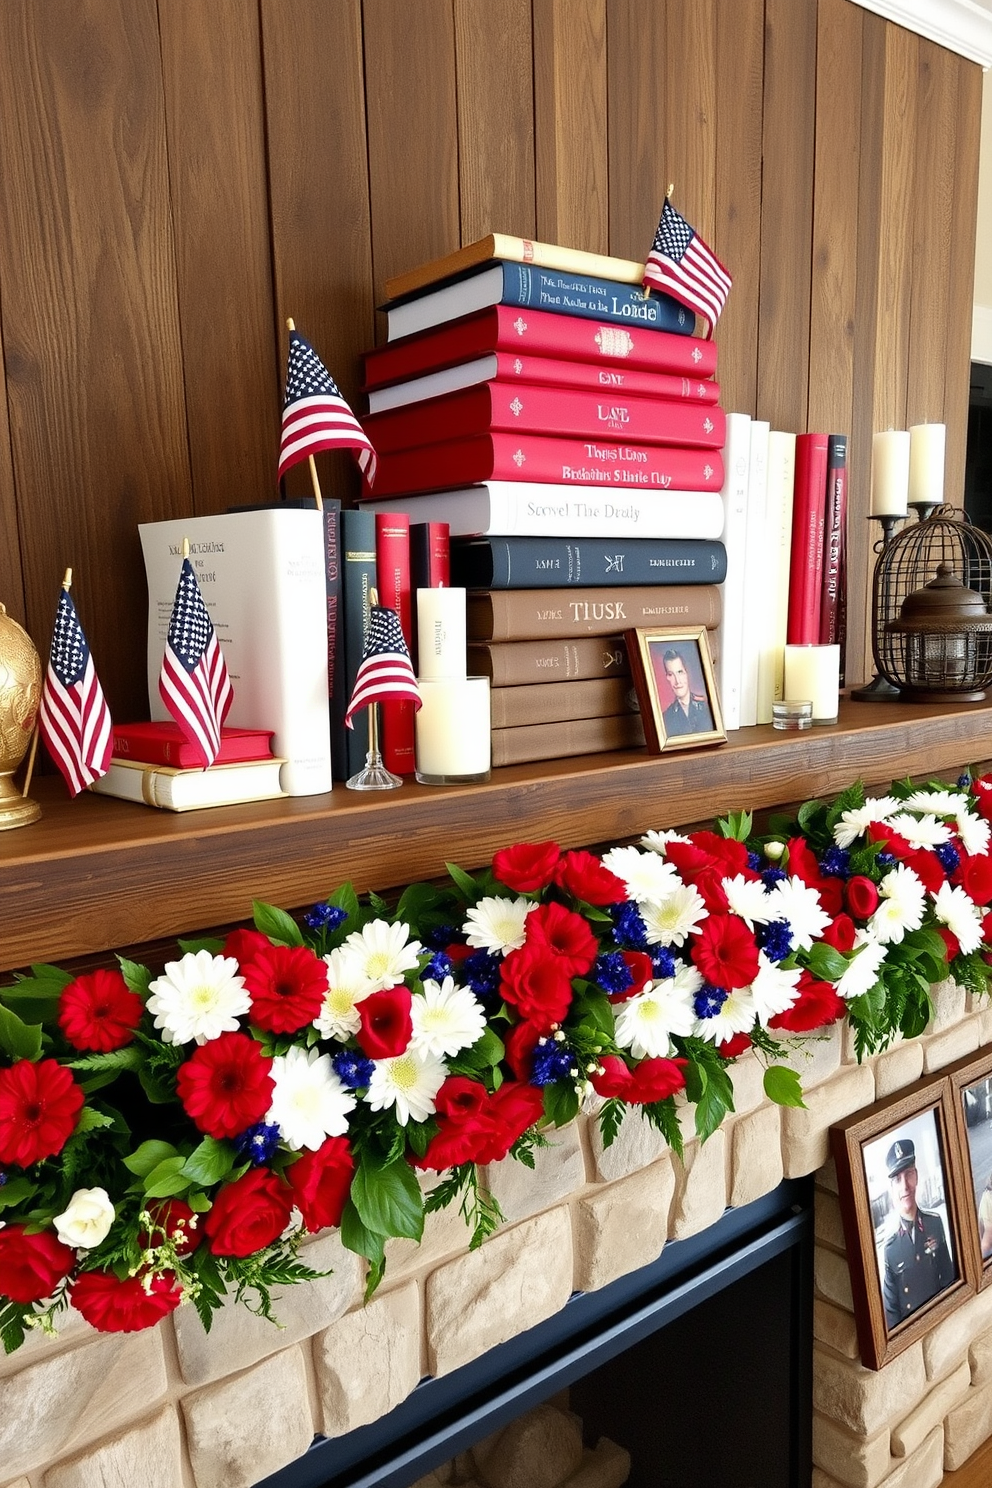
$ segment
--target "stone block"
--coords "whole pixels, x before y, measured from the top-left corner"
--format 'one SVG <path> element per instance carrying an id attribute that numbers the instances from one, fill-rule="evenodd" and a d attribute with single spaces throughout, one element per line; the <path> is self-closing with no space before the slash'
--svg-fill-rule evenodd
<path id="1" fill-rule="evenodd" d="M 943 1478 L 944 1428 L 937 1426 L 917 1449 L 897 1466 L 883 1482 L 882 1488 L 939 1488 Z"/>
<path id="2" fill-rule="evenodd" d="M 73 1307 L 69 1307 L 60 1313 L 57 1324 L 57 1334 L 53 1336 L 45 1333 L 40 1329 L 29 1329 L 22 1343 L 14 1353 L 8 1355 L 0 1349 L 0 1381 L 4 1376 L 21 1372 L 25 1367 L 38 1361 L 50 1360 L 82 1340 L 92 1342 L 99 1336 Z"/>
<path id="3" fill-rule="evenodd" d="M 18 1373 L 0 1379 L 0 1464 L 9 1478 L 31 1471 L 72 1450 L 88 1445 L 152 1409 L 166 1393 L 166 1375 L 160 1327 L 132 1334 L 111 1335 L 91 1333 L 92 1340 L 49 1358 L 41 1358 Z"/>
<path id="4" fill-rule="evenodd" d="M 992 1329 L 982 1334 L 973 1341 L 969 1349 L 969 1362 L 971 1370 L 971 1384 L 977 1387 L 985 1384 L 992 1380 Z"/>
<path id="5" fill-rule="evenodd" d="M 585 1451 L 582 1463 L 576 1472 L 564 1482 L 561 1488 L 622 1488 L 629 1478 L 631 1469 L 630 1452 L 602 1436 L 594 1449 Z"/>
<path id="6" fill-rule="evenodd" d="M 876 1098 L 881 1099 L 907 1086 L 920 1078 L 923 1072 L 923 1048 L 919 1039 L 900 1042 L 874 1059 Z"/>
<path id="7" fill-rule="evenodd" d="M 891 1430 L 891 1455 L 900 1458 L 910 1456 L 924 1441 L 934 1427 L 942 1424 L 946 1415 L 963 1400 L 970 1388 L 970 1366 L 966 1358 L 958 1367 L 932 1388 L 916 1408 Z"/>
<path id="8" fill-rule="evenodd" d="M 923 1361 L 922 1344 L 918 1341 L 908 1347 L 880 1371 L 869 1370 L 858 1362 L 835 1356 L 820 1345 L 814 1344 L 813 1375 L 813 1407 L 856 1434 L 869 1438 L 900 1419 L 925 1396 L 928 1380 Z"/>
<path id="9" fill-rule="evenodd" d="M 568 1211 L 562 1206 L 496 1234 L 476 1250 L 442 1265 L 426 1279 L 425 1298 L 429 1373 L 442 1375 L 556 1313 L 571 1295 L 573 1266 L 571 1227 Z"/>
<path id="10" fill-rule="evenodd" d="M 748 1050 L 734 1061 L 728 1070 L 734 1093 L 734 1110 L 739 1114 L 744 1114 L 766 1103 L 763 1084 L 765 1066 L 752 1051 Z"/>
<path id="11" fill-rule="evenodd" d="M 833 1079 L 804 1093 L 805 1108 L 787 1107 L 782 1110 L 783 1171 L 786 1178 L 801 1177 L 822 1167 L 829 1155 L 829 1128 L 833 1124 L 874 1101 L 874 1078 L 872 1069 L 864 1066 L 855 1066 L 841 1070 Z"/>
<path id="12" fill-rule="evenodd" d="M 926 1030 L 926 1034 L 933 1034 L 944 1030 L 959 1022 L 966 1014 L 966 989 L 955 982 L 953 978 L 948 977 L 940 983 L 930 985 L 930 997 L 933 1011 Z"/>
<path id="13" fill-rule="evenodd" d="M 183 1452 L 179 1422 L 174 1408 L 169 1407 L 150 1421 L 130 1427 L 101 1442 L 98 1446 L 59 1463 L 44 1475 L 44 1488 L 134 1488 L 176 1488 L 183 1480 Z"/>
<path id="14" fill-rule="evenodd" d="M 595 1290 L 657 1258 L 666 1242 L 670 1208 L 675 1189 L 677 1161 L 669 1155 L 650 1166 L 606 1187 L 588 1193 L 574 1204 L 572 1210 L 575 1265 L 574 1288 L 581 1291 Z"/>
<path id="15" fill-rule="evenodd" d="M 992 1288 L 966 1301 L 947 1317 L 933 1327 L 923 1339 L 924 1362 L 929 1380 L 937 1380 L 950 1371 L 965 1357 L 973 1341 L 992 1326 Z"/>
<path id="16" fill-rule="evenodd" d="M 797 1072 L 804 1091 L 811 1089 L 832 1077 L 841 1066 L 843 1028 L 841 1023 L 836 1023 L 810 1034 L 798 1035 L 768 1030 L 779 1045 L 778 1062 L 786 1064 Z"/>
<path id="17" fill-rule="evenodd" d="M 359 1257 L 342 1246 L 337 1230 L 322 1235 L 301 1249 L 300 1259 L 313 1269 L 332 1273 L 322 1279 L 273 1291 L 273 1310 L 278 1326 L 230 1299 L 214 1314 L 210 1334 L 205 1333 L 194 1308 L 183 1307 L 175 1315 L 175 1328 L 180 1367 L 184 1381 L 191 1385 L 201 1385 L 249 1366 L 322 1329 L 341 1316 L 361 1297 L 361 1263 Z"/>
<path id="18" fill-rule="evenodd" d="M 732 1207 L 741 1207 L 772 1191 L 782 1181 L 781 1134 L 781 1114 L 778 1105 L 767 1103 L 736 1119 L 730 1134 L 731 1168 L 728 1202 Z"/>
<path id="19" fill-rule="evenodd" d="M 197 1488 L 249 1488 L 303 1454 L 311 1444 L 315 1429 L 310 1409 L 306 1367 L 301 1349 L 295 1346 L 270 1357 L 234 1378 L 209 1385 L 182 1398 L 181 1405 L 186 1424 L 188 1451 Z"/>
<path id="20" fill-rule="evenodd" d="M 727 1203 L 726 1152 L 727 1137 L 724 1128 L 718 1128 L 705 1142 L 695 1139 L 686 1145 L 682 1164 L 675 1163 L 675 1191 L 669 1217 L 669 1238 L 674 1240 L 686 1238 L 712 1225 L 722 1216 Z"/>
<path id="21" fill-rule="evenodd" d="M 817 1291 L 822 1298 L 853 1314 L 854 1307 L 849 1268 L 846 1257 L 818 1244 L 814 1250 L 814 1278 Z"/>
<path id="22" fill-rule="evenodd" d="M 922 1037 L 924 1072 L 930 1073 L 942 1068 L 955 1060 L 975 1051 L 979 1047 L 980 1031 L 980 1018 L 972 1015 L 943 1031 Z"/>
<path id="23" fill-rule="evenodd" d="M 891 1467 L 888 1430 L 884 1430 L 866 1439 L 849 1432 L 832 1420 L 814 1411 L 812 1427 L 812 1441 L 813 1461 L 818 1468 L 849 1488 L 875 1488 L 885 1477 Z"/>
<path id="24" fill-rule="evenodd" d="M 412 1280 L 373 1298 L 369 1303 L 344 1316 L 313 1339 L 318 1398 L 321 1406 L 323 1434 L 331 1438 L 369 1423 L 391 1410 L 409 1395 L 421 1378 L 421 1312 L 417 1284 Z"/>
<path id="25" fill-rule="evenodd" d="M 822 1299 L 815 1298 L 813 1306 L 813 1330 L 815 1339 L 848 1358 L 857 1360 L 860 1356 L 855 1321 L 853 1314 Z"/>
<path id="26" fill-rule="evenodd" d="M 588 1131 L 596 1179 L 605 1182 L 614 1182 L 653 1163 L 671 1151 L 661 1133 L 644 1118 L 637 1106 L 627 1109 L 613 1143 L 605 1148 L 598 1120 L 591 1118 Z"/>
<path id="27" fill-rule="evenodd" d="M 585 1161 L 577 1122 L 573 1121 L 563 1128 L 546 1132 L 548 1147 L 533 1149 L 534 1169 L 529 1168 L 510 1156 L 485 1170 L 484 1178 L 507 1222 L 514 1222 L 540 1212 L 559 1203 L 584 1186 L 586 1181 Z"/>
<path id="28" fill-rule="evenodd" d="M 503 1429 L 485 1454 L 484 1463 L 477 1462 L 477 1475 L 486 1488 L 556 1488 L 579 1467 L 583 1455 L 581 1427 L 573 1416 L 544 1403 L 523 1414 Z"/>
<path id="29" fill-rule="evenodd" d="M 835 1161 L 831 1156 L 815 1174 L 815 1187 L 834 1194 L 839 1194 L 839 1188 Z"/>
<path id="30" fill-rule="evenodd" d="M 820 1190 L 815 1193 L 814 1233 L 816 1240 L 825 1244 L 842 1253 L 846 1250 L 846 1244 L 839 1198 L 834 1194 Z"/>
<path id="31" fill-rule="evenodd" d="M 972 1387 L 963 1401 L 959 1404 L 944 1418 L 944 1447 L 943 1466 L 950 1471 L 960 1468 L 987 1439 L 992 1431 L 992 1383 L 977 1388 Z"/>

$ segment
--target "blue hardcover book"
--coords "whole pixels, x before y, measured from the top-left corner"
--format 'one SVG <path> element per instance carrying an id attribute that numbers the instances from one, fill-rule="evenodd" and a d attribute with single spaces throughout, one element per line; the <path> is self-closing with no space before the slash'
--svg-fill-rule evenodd
<path id="1" fill-rule="evenodd" d="M 570 539 L 513 536 L 451 541 L 451 580 L 454 585 L 471 589 L 522 589 L 602 586 L 720 584 L 726 576 L 726 549 L 721 541 L 671 538 L 615 540 L 605 539 Z"/>

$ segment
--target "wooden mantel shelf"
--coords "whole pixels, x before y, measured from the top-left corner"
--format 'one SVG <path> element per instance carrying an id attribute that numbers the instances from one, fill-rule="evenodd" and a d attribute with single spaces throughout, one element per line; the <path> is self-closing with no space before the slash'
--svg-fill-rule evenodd
<path id="1" fill-rule="evenodd" d="M 962 766 L 992 757 L 992 704 L 941 706 L 844 702 L 838 724 L 795 735 L 764 726 L 740 730 L 725 745 L 656 757 L 635 751 L 501 769 L 484 785 L 436 789 L 407 782 L 395 792 L 359 794 L 337 786 L 332 793 L 176 815 L 89 794 L 70 803 L 60 780 L 41 779 L 32 790 L 45 812 L 39 823 L 0 834 L 0 972 L 52 960 L 122 948 L 250 918 L 252 897 L 293 908 L 309 905 L 348 879 L 360 890 L 383 889 L 443 874 L 446 860 L 473 870 L 488 861 L 494 848 L 514 841 L 554 839 L 567 847 L 631 838 L 645 831 L 706 819 L 732 809 L 759 808 L 837 793 L 857 778 L 876 784 L 909 775 L 956 775 Z"/>

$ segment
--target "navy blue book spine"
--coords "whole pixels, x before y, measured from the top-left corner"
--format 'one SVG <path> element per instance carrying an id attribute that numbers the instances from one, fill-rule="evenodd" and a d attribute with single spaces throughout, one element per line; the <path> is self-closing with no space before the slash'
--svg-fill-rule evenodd
<path id="1" fill-rule="evenodd" d="M 451 581 L 454 586 L 475 589 L 511 589 L 668 584 L 720 584 L 726 577 L 726 549 L 721 541 L 697 539 L 577 539 L 513 536 L 451 541 Z"/>

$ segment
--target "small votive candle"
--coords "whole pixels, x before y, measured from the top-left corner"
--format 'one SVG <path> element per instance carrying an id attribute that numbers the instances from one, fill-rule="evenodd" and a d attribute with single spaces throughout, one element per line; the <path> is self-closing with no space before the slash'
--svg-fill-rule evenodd
<path id="1" fill-rule="evenodd" d="M 488 779 L 491 765 L 491 713 L 488 677 L 434 678 L 421 676 L 418 681 L 422 704 L 415 716 L 416 778 L 419 783 L 434 785 L 467 783 Z"/>
<path id="2" fill-rule="evenodd" d="M 908 490 L 910 503 L 927 504 L 938 504 L 944 501 L 944 490 L 946 426 L 941 423 L 928 423 L 910 427 L 910 452 Z"/>
<path id="3" fill-rule="evenodd" d="M 870 516 L 906 516 L 908 503 L 910 453 L 910 435 L 908 431 L 890 430 L 875 433 L 872 446 Z"/>
<path id="4" fill-rule="evenodd" d="M 784 691 L 787 698 L 811 699 L 811 715 L 813 724 L 828 724 L 836 722 L 838 715 L 839 692 L 840 650 L 839 644 L 809 645 L 792 645 L 785 646 L 784 661 Z"/>
<path id="5" fill-rule="evenodd" d="M 812 727 L 812 702 L 808 700 L 777 700 L 772 702 L 772 719 L 773 727 L 780 730 L 804 730 Z"/>
<path id="6" fill-rule="evenodd" d="M 416 591 L 418 623 L 418 674 L 420 678 L 464 678 L 466 674 L 466 594 L 465 588 L 421 588 Z"/>

